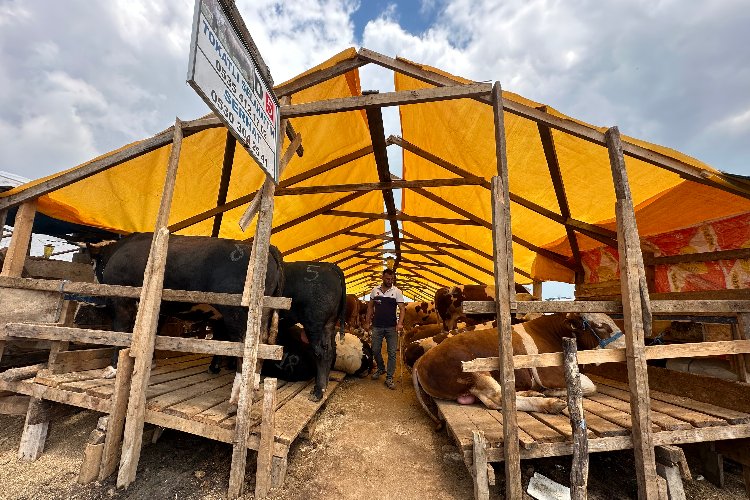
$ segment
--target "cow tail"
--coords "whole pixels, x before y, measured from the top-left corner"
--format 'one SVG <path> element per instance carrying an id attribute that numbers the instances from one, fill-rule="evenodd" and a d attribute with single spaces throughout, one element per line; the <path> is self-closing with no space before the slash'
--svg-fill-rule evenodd
<path id="1" fill-rule="evenodd" d="M 338 265 L 335 266 L 340 278 L 342 289 L 340 308 L 339 318 L 340 326 L 340 340 L 343 341 L 345 337 L 344 326 L 345 322 L 346 300 L 347 295 L 346 288 L 346 283 L 344 274 Z"/>
<path id="2" fill-rule="evenodd" d="M 284 290 L 285 282 L 285 274 L 283 262 L 283 257 L 280 251 L 275 246 L 271 245 L 269 248 L 270 255 L 272 256 L 276 263 L 278 271 L 278 277 L 276 289 L 272 292 L 273 296 L 282 296 Z"/>

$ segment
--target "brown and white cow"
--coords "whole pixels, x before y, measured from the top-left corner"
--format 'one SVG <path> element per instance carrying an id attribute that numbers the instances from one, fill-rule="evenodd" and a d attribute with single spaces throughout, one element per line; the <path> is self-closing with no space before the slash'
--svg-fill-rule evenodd
<path id="1" fill-rule="evenodd" d="M 346 297 L 345 320 L 346 327 L 350 329 L 358 329 L 360 326 L 359 316 L 359 312 L 360 302 L 356 296 L 352 294 L 347 294 Z"/>
<path id="2" fill-rule="evenodd" d="M 463 311 L 463 301 L 495 301 L 495 287 L 491 285 L 474 285 L 460 285 L 438 289 L 435 294 L 435 305 L 438 315 L 442 321 L 444 331 L 449 331 L 455 328 L 458 321 L 466 321 L 468 325 L 489 321 L 496 318 L 493 314 L 474 315 L 467 317 Z M 515 283 L 516 301 L 522 301 L 539 300 L 527 292 L 527 288 Z"/>
<path id="3" fill-rule="evenodd" d="M 404 318 L 402 323 L 405 331 L 408 331 L 419 325 L 438 324 L 440 321 L 437 314 L 434 301 L 427 302 L 423 301 L 421 302 L 410 302 L 405 305 Z"/>
<path id="4" fill-rule="evenodd" d="M 471 326 L 462 326 L 459 323 L 459 327 L 449 332 L 441 332 L 433 336 L 414 340 L 408 343 L 404 342 L 403 357 L 403 362 L 409 371 L 411 371 L 415 363 L 422 355 L 448 338 L 460 334 L 492 328 L 496 326 L 496 322 L 489 322 Z"/>
<path id="5" fill-rule="evenodd" d="M 490 409 L 500 409 L 502 404 L 501 386 L 497 381 L 497 372 L 463 373 L 461 362 L 478 358 L 499 356 L 497 327 L 450 337 L 424 354 L 416 363 L 412 372 L 416 392 L 423 406 L 433 419 L 438 420 L 422 397 L 422 391 L 432 398 L 456 400 L 464 404 L 472 404 L 477 398 Z M 599 313 L 570 313 L 543 316 L 534 320 L 513 326 L 512 344 L 514 354 L 532 354 L 562 351 L 562 338 L 575 336 L 579 349 L 614 348 L 624 347 L 624 338 L 622 332 L 610 317 Z M 566 389 L 563 366 L 515 370 L 515 386 L 517 391 L 526 391 L 517 394 L 516 403 L 519 411 L 558 413 L 565 407 L 565 403 L 555 397 L 565 395 Z M 581 375 L 581 384 L 585 396 L 596 392 L 596 387 L 588 377 Z"/>

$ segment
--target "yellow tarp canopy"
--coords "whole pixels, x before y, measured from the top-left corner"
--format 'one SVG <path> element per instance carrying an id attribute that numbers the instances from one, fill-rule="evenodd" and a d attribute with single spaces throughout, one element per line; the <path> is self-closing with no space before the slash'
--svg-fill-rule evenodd
<path id="1" fill-rule="evenodd" d="M 170 150 L 168 145 L 39 198 L 38 210 L 54 218 L 123 233 L 153 230 Z M 361 295 L 368 292 L 374 281 L 362 277 L 381 268 L 381 254 L 357 254 L 360 248 L 377 246 L 382 240 L 344 234 L 326 237 L 362 220 L 317 213 L 349 193 L 276 196 L 272 241 L 290 261 L 321 259 L 339 263 L 347 275 L 349 292 Z M 497 173 L 492 107 L 472 99 L 402 106 L 400 112 L 403 139 L 488 181 Z M 403 222 L 404 237 L 451 245 L 449 250 L 437 250 L 434 245 L 412 245 L 413 249 L 431 251 L 423 254 L 403 253 L 400 282 L 409 297 L 430 297 L 436 285 L 476 282 L 492 284 L 493 262 L 481 254 L 492 255 L 492 231 L 482 226 L 428 224 L 451 238 L 445 238 L 417 222 Z M 627 157 L 626 162 L 641 235 L 648 235 L 750 210 L 750 200 L 685 180 L 664 169 Z M 558 131 L 552 133 L 572 218 L 613 229 L 615 196 L 606 148 Z M 184 138 L 169 224 L 176 223 L 216 206 L 227 131 L 223 128 L 214 128 Z M 302 136 L 304 157 L 294 157 L 282 177 L 283 181 L 372 144 L 364 111 L 351 111 L 292 119 L 292 125 Z M 559 214 L 560 208 L 542 147 L 538 126 L 530 120 L 505 112 L 510 192 Z M 572 256 L 564 226 L 515 203 L 511 205 L 513 236 L 567 257 Z M 522 273 L 515 276 L 518 282 L 529 283 L 529 278 L 573 282 L 573 271 L 514 242 L 514 265 Z M 293 187 L 378 182 L 375 157 L 371 154 L 302 181 Z M 483 221 L 491 222 L 490 190 L 480 186 L 424 188 Z M 293 94 L 293 104 L 361 95 L 358 69 Z M 236 149 L 227 202 L 259 189 L 264 174 L 242 147 Z M 401 210 L 407 215 L 452 218 L 462 218 L 454 211 L 411 190 L 403 190 Z M 404 179 L 409 180 L 456 177 L 450 172 L 414 154 L 403 151 Z M 381 191 L 365 192 L 335 209 L 357 212 L 384 212 Z M 254 224 L 243 234 L 237 223 L 247 204 L 224 213 L 219 236 L 243 240 L 253 236 Z M 676 151 L 624 137 L 624 139 L 711 173 L 716 170 Z M 396 90 L 420 89 L 430 85 L 396 72 Z M 349 48 L 299 77 L 356 57 L 356 51 Z M 357 232 L 380 236 L 387 228 L 383 220 L 371 220 L 356 228 Z M 211 235 L 213 217 L 178 232 L 190 235 Z M 56 174 L 1 194 L 8 197 L 61 174 Z M 536 108 L 541 105 L 506 91 L 504 97 Z M 577 239 L 582 250 L 602 244 L 579 234 Z M 457 240 L 478 251 L 460 249 Z M 570 119 L 548 107 L 547 113 Z M 445 75 L 439 69 L 415 65 Z"/>

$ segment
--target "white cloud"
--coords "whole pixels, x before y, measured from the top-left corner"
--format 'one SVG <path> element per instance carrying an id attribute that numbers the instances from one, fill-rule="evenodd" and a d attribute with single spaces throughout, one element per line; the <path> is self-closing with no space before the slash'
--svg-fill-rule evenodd
<path id="1" fill-rule="evenodd" d="M 750 51 L 742 49 L 750 44 L 750 11 L 745 0 L 710 2 L 597 0 L 421 0 L 410 13 L 398 2 L 365 26 L 361 40 L 356 40 L 353 16 L 360 3 L 355 0 L 301 0 L 295 3 L 266 0 L 237 0 L 238 7 L 278 84 L 348 47 L 359 44 L 391 56 L 399 55 L 480 81 L 500 80 L 504 87 L 598 125 L 619 125 L 622 132 L 682 150 L 719 168 L 750 174 L 750 142 L 746 140 L 750 126 Z M 65 168 L 168 127 L 177 115 L 188 120 L 206 113 L 206 106 L 185 83 L 193 0 L 158 2 L 139 0 L 48 2 L 0 2 L 0 66 L 0 168 L 35 178 Z M 362 68 L 362 88 L 392 90 L 392 73 L 381 69 Z M 397 20 L 427 13 L 436 20 L 419 34 L 408 33 Z M 397 113 L 384 112 L 387 133 L 399 133 Z"/>

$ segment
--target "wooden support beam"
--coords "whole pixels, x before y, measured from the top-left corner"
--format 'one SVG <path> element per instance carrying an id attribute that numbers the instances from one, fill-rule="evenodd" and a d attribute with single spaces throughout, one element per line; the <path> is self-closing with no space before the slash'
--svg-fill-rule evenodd
<path id="1" fill-rule="evenodd" d="M 616 233 L 601 227 L 558 214 L 511 192 L 509 192 L 510 200 L 515 203 L 567 227 L 573 228 L 580 232 L 609 246 L 616 248 Z M 390 136 L 388 142 L 399 146 L 455 174 L 474 181 L 479 185 L 489 190 L 491 185 L 487 180 L 472 173 L 422 149 L 398 136 Z"/>
<path id="2" fill-rule="evenodd" d="M 480 271 L 494 278 L 494 274 L 490 271 L 480 266 L 475 263 L 454 254 L 445 250 L 439 246 L 431 243 L 421 243 L 436 249 L 439 254 L 449 257 Z M 404 231 L 404 235 L 409 235 L 413 238 L 415 236 Z"/>
<path id="3" fill-rule="evenodd" d="M 349 154 L 308 170 L 298 175 L 282 180 L 278 184 L 279 188 L 293 185 L 348 163 L 371 153 L 373 148 L 369 146 Z M 257 196 L 257 190 L 245 195 L 241 196 L 219 207 L 213 208 L 173 224 L 169 226 L 170 232 L 174 233 L 215 216 L 215 215 L 241 206 L 251 202 Z"/>
<path id="4" fill-rule="evenodd" d="M 523 498 L 521 483 L 520 456 L 518 434 L 513 356 L 511 316 L 510 305 L 515 299 L 513 272 L 513 253 L 511 236 L 510 203 L 508 183 L 508 170 L 505 139 L 502 92 L 499 81 L 493 85 L 492 98 L 498 175 L 492 179 L 492 201 L 493 259 L 495 270 L 496 311 L 498 323 L 501 392 L 502 392 L 503 435 L 506 485 L 505 497 L 510 500 L 519 500 Z"/>
<path id="5" fill-rule="evenodd" d="M 644 349 L 644 336 L 651 326 L 643 320 L 650 316 L 648 293 L 633 204 L 622 150 L 622 146 L 618 129 L 614 127 L 607 131 L 606 138 L 617 200 L 616 207 L 622 295 L 623 299 L 623 315 L 625 324 L 628 376 L 630 391 L 632 430 L 639 498 L 646 499 L 658 499 L 658 489 L 650 411 L 650 403 L 646 359 Z"/>
<path id="6" fill-rule="evenodd" d="M 361 59 L 357 56 L 340 62 L 331 67 L 317 70 L 296 78 L 284 84 L 279 85 L 274 88 L 274 93 L 279 97 L 288 96 L 324 82 L 358 68 L 368 63 L 368 61 Z"/>
<path id="7" fill-rule="evenodd" d="M 492 225 L 488 222 L 468 211 L 463 209 L 448 201 L 423 189 L 417 188 L 413 188 L 414 192 L 440 205 L 445 207 L 475 223 L 486 228 L 491 229 Z M 571 264 L 567 257 L 537 246 L 526 240 L 517 236 L 512 236 L 512 240 L 518 244 L 527 248 L 569 269 L 576 269 L 575 265 Z"/>
<path id="8" fill-rule="evenodd" d="M 446 255 L 445 253 L 437 250 L 422 250 L 416 249 L 410 246 L 408 250 L 402 248 L 401 253 L 404 254 L 431 255 Z M 394 249 L 370 248 L 355 248 L 351 250 L 358 251 L 362 253 L 373 253 L 388 254 L 392 254 L 396 253 Z"/>
<path id="9" fill-rule="evenodd" d="M 571 491 L 571 500 L 585 500 L 587 488 L 589 463 L 587 429 L 583 405 L 583 396 L 577 359 L 577 349 L 576 338 L 563 338 L 564 372 L 567 389 L 567 399 L 568 415 L 570 420 L 573 440 L 573 451 L 570 477 Z"/>
<path id="10" fill-rule="evenodd" d="M 465 98 L 478 96 L 489 93 L 491 86 L 483 83 L 460 85 L 383 93 L 349 97 L 324 100 L 301 104 L 281 106 L 280 113 L 283 118 L 292 118 L 350 111 L 375 107 L 387 107 Z"/>
<path id="11" fill-rule="evenodd" d="M 736 249 L 688 254 L 673 255 L 671 256 L 648 257 L 644 256 L 644 264 L 648 266 L 673 264 L 695 262 L 708 262 L 722 260 L 750 259 L 750 248 Z"/>
<path id="12" fill-rule="evenodd" d="M 217 198 L 216 206 L 220 207 L 226 204 L 226 201 L 231 174 L 234 156 L 236 148 L 236 140 L 231 132 L 227 131 L 225 142 L 225 146 L 222 170 Z M 223 211 L 214 216 L 214 220 L 211 237 L 218 237 L 223 217 Z"/>
<path id="13" fill-rule="evenodd" d="M 369 193 L 367 192 L 355 192 L 323 206 L 311 211 L 306 214 L 273 228 L 272 230 L 272 234 L 288 229 L 313 218 L 319 215 L 327 213 L 335 208 L 345 204 Z"/>
<path id="14" fill-rule="evenodd" d="M 0 275 L 1 276 L 19 277 L 22 275 L 31 240 L 34 220 L 36 212 L 36 199 L 25 203 L 18 209 L 14 225 L 14 229 L 9 246 L 7 250 Z"/>
<path id="15" fill-rule="evenodd" d="M 452 242 L 462 248 L 462 249 L 470 251 L 487 259 L 492 261 L 492 256 L 467 244 L 456 238 L 425 223 L 419 222 L 415 222 L 415 224 L 427 230 Z M 532 276 L 526 272 L 518 268 L 514 267 L 514 272 L 531 280 Z"/>
<path id="16" fill-rule="evenodd" d="M 329 233 L 316 239 L 283 252 L 281 254 L 285 257 L 301 250 L 331 239 L 342 234 L 348 234 L 352 230 L 361 227 L 370 223 L 370 220 L 364 220 L 346 227 L 340 230 Z M 370 236 L 369 234 L 364 237 Z"/>
<path id="17" fill-rule="evenodd" d="M 136 316 L 130 352 L 130 356 L 135 358 L 128 402 L 120 465 L 117 482 L 118 487 L 126 487 L 134 481 L 140 456 L 145 415 L 146 393 L 151 370 L 161 300 L 169 237 L 167 226 L 175 185 L 183 136 L 180 118 L 175 121 L 173 141 L 159 209 L 156 220 L 153 238 L 144 276 L 143 285 Z"/>
<path id="18" fill-rule="evenodd" d="M 315 259 L 315 261 L 323 261 L 329 258 L 340 255 L 344 252 L 350 251 L 356 249 L 362 245 L 366 244 L 379 238 L 375 237 L 370 237 L 355 243 L 345 248 L 339 249 L 324 256 Z M 378 244 L 371 248 L 376 248 L 382 245 L 379 241 Z M 355 255 L 351 255 L 341 260 L 345 260 L 354 256 Z M 337 263 L 341 261 L 340 260 L 333 263 Z"/>
<path id="19" fill-rule="evenodd" d="M 395 220 L 418 222 L 423 222 L 439 224 L 462 225 L 470 225 L 475 226 L 480 224 L 470 220 L 429 217 L 412 216 L 401 213 L 395 215 Z M 329 210 L 324 214 L 327 215 L 342 217 L 363 218 L 371 220 L 388 219 L 389 215 L 386 213 L 380 213 L 360 212 L 337 210 Z"/>
<path id="20" fill-rule="evenodd" d="M 92 161 L 84 165 L 61 174 L 49 180 L 30 187 L 13 195 L 0 198 L 0 210 L 16 206 L 27 201 L 32 200 L 100 172 L 116 166 L 170 144 L 174 135 L 174 128 L 170 128 L 150 138 L 139 142 L 100 159 Z M 223 123 L 216 116 L 212 116 L 183 123 L 183 136 L 187 136 L 210 128 L 223 127 Z"/>
<path id="21" fill-rule="evenodd" d="M 395 180 L 388 182 L 361 183 L 324 186 L 309 186 L 293 188 L 279 188 L 276 193 L 276 196 L 291 196 L 313 194 L 346 192 L 402 189 L 406 189 L 428 187 L 451 187 L 473 185 L 477 185 L 479 181 L 468 179 L 463 179 L 449 178 L 447 179 L 434 179 L 409 181 L 403 180 Z"/>
<path id="22" fill-rule="evenodd" d="M 233 449 L 228 492 L 228 498 L 233 499 L 239 497 L 243 492 L 250 429 L 251 409 L 254 390 L 258 387 L 259 377 L 256 373 L 259 346 L 263 328 L 262 321 L 263 314 L 262 303 L 266 274 L 266 264 L 269 254 L 270 238 L 272 233 L 275 185 L 272 179 L 267 177 L 263 185 L 255 235 L 247 272 L 243 296 L 243 304 L 249 306 L 238 397 L 235 430 L 232 443 Z M 283 146 L 283 138 L 279 136 L 278 149 Z M 282 104 L 288 104 L 289 97 L 282 99 Z M 286 126 L 287 120 L 282 120 L 282 127 Z"/>
<path id="23" fill-rule="evenodd" d="M 119 460 L 127 407 L 132 374 L 134 366 L 133 359 L 130 355 L 130 349 L 122 349 L 118 356 L 118 368 L 114 383 L 114 389 L 111 399 L 111 410 L 107 420 L 105 439 L 98 476 L 100 482 L 116 471 Z"/>
<path id="24" fill-rule="evenodd" d="M 480 280 L 465 273 L 434 258 L 435 257 L 426 256 L 428 259 L 440 267 L 445 268 L 469 280 L 469 283 L 474 283 L 481 284 L 481 280 Z M 486 275 L 487 274 L 491 276 L 493 274 L 485 271 Z M 425 263 L 420 263 L 424 268 Z M 435 271 L 430 271 L 434 274 L 436 274 Z M 409 262 L 415 262 L 410 260 Z"/>
<path id="25" fill-rule="evenodd" d="M 36 397 L 32 397 L 29 402 L 25 423 L 19 446 L 18 455 L 19 460 L 28 461 L 35 461 L 42 454 L 46 440 L 49 426 L 49 408 L 53 403 Z"/>
<path id="26" fill-rule="evenodd" d="M 405 259 L 403 262 L 411 265 L 403 268 L 408 270 L 416 276 L 426 281 L 437 283 L 434 279 L 431 279 L 417 273 L 414 268 L 430 273 L 436 276 L 441 279 L 446 281 L 440 285 L 446 287 L 450 286 L 449 284 L 455 282 L 452 279 L 436 271 L 430 269 L 418 263 Z"/>
<path id="27" fill-rule="evenodd" d="M 380 107 L 372 107 L 365 108 L 376 164 L 379 181 L 388 185 L 392 182 L 386 148 L 385 136 L 382 113 Z M 396 258 L 394 265 L 394 271 L 398 268 L 401 258 L 401 252 L 400 235 L 398 223 L 395 217 L 397 213 L 392 189 L 384 189 L 382 193 L 392 237 L 394 238 L 394 242 Z M 375 97 L 379 94 L 374 93 L 370 93 L 366 95 Z"/>
<path id="28" fill-rule="evenodd" d="M 472 464 L 471 471 L 474 483 L 474 500 L 489 500 L 490 496 L 489 490 L 488 465 L 486 450 L 487 445 L 484 431 L 479 430 L 472 431 L 473 438 L 472 455 Z"/>
<path id="29" fill-rule="evenodd" d="M 420 238 L 413 237 L 410 239 L 401 238 L 401 242 L 417 245 L 429 246 L 435 248 L 441 248 L 465 250 L 465 246 L 437 241 L 429 240 L 424 240 Z M 354 231 L 347 231 L 345 234 L 349 236 L 362 237 L 375 237 L 376 235 L 369 233 L 365 233 Z M 377 236 L 379 239 L 387 241 L 393 241 L 392 237 L 386 235 L 382 236 Z M 402 229 L 402 234 L 407 234 L 403 231 Z"/>
<path id="30" fill-rule="evenodd" d="M 675 159 L 632 143 L 623 142 L 622 153 L 677 174 L 684 178 L 750 199 L 750 187 L 720 173 L 706 171 Z M 572 120 L 551 115 L 535 108 L 503 97 L 502 103 L 504 111 L 548 126 L 584 140 L 606 147 L 606 141 L 603 133 L 590 126 Z M 404 59 L 395 59 L 362 47 L 358 56 L 368 61 L 436 86 L 451 86 L 463 83 L 447 75 L 425 70 L 421 67 Z M 471 98 L 492 106 L 492 100 L 486 96 L 473 97 Z"/>
<path id="31" fill-rule="evenodd" d="M 558 158 L 551 129 L 545 125 L 541 124 L 537 124 L 544 152 L 551 178 L 558 202 L 560 213 L 564 219 L 570 219 L 571 215 L 568 202 Z M 571 227 L 566 224 L 565 227 L 574 261 L 577 269 L 582 269 L 580 252 L 575 233 Z"/>
<path id="32" fill-rule="evenodd" d="M 274 447 L 275 414 L 277 379 L 268 377 L 264 380 L 263 391 L 262 414 L 260 428 L 260 440 L 257 457 L 255 493 L 254 498 L 261 499 L 267 496 L 271 489 L 272 463 Z"/>

